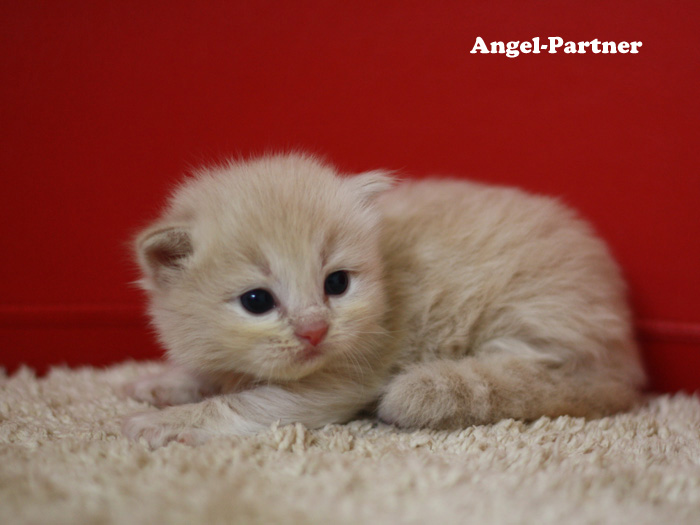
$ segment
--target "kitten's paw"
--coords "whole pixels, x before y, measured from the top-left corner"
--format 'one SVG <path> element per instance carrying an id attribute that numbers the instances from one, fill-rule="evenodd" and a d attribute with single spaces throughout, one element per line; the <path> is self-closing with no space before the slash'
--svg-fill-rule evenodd
<path id="1" fill-rule="evenodd" d="M 126 417 L 122 425 L 122 432 L 133 441 L 137 441 L 142 438 L 147 442 L 152 449 L 167 445 L 170 441 L 174 441 L 193 446 L 203 444 L 213 436 L 207 431 L 168 422 L 163 411 L 139 413 Z"/>
<path id="2" fill-rule="evenodd" d="M 201 445 L 207 442 L 212 438 L 212 434 L 209 433 L 200 429 L 196 429 L 192 428 L 192 429 L 185 430 L 179 433 L 176 439 L 177 442 L 190 446 L 196 446 Z"/>
<path id="3" fill-rule="evenodd" d="M 483 380 L 471 370 L 456 370 L 455 363 L 444 361 L 437 361 L 413 366 L 393 379 L 389 384 L 379 403 L 378 414 L 381 420 L 402 427 L 418 428 L 425 427 L 440 429 L 454 429 L 476 423 L 480 418 L 478 413 L 487 408 L 488 402 L 478 390 L 483 388 Z M 480 402 L 485 406 L 478 408 L 474 405 Z"/>
<path id="4" fill-rule="evenodd" d="M 203 399 L 204 395 L 196 381 L 185 377 L 175 377 L 165 374 L 144 377 L 127 384 L 123 389 L 126 395 L 137 400 L 151 404 L 158 407 L 162 407 L 197 402 Z"/>

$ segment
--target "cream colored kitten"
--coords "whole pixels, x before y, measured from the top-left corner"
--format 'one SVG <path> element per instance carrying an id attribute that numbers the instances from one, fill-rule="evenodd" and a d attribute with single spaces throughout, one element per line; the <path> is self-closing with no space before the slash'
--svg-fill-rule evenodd
<path id="1" fill-rule="evenodd" d="M 556 201 L 510 189 L 458 181 L 403 182 L 394 188 L 392 179 L 379 171 L 343 178 L 334 169 L 306 155 L 269 156 L 200 173 L 177 189 L 164 215 L 137 238 L 136 248 L 153 321 L 173 366 L 164 374 L 138 380 L 128 389 L 135 398 L 168 408 L 129 416 L 123 430 L 132 439 L 144 438 L 154 448 L 173 440 L 195 444 L 217 435 L 255 433 L 278 421 L 316 427 L 349 420 L 364 408 L 374 409 L 382 420 L 404 427 L 457 428 L 512 418 L 530 420 L 545 415 L 601 416 L 630 407 L 644 379 L 633 337 L 623 282 L 610 254 L 588 225 Z"/>

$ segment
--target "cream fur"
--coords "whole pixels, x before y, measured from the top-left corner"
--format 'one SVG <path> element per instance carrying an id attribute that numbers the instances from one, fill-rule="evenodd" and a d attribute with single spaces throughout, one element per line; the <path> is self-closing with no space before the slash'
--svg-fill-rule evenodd
<path id="1" fill-rule="evenodd" d="M 457 181 L 405 182 L 390 190 L 393 180 L 379 171 L 343 178 L 330 167 L 304 155 L 269 156 L 201 172 L 178 188 L 163 216 L 137 238 L 137 257 L 145 275 L 141 282 L 150 299 L 150 313 L 173 366 L 168 372 L 138 381 L 129 391 L 138 399 L 172 407 L 132 416 L 125 421 L 124 432 L 158 447 L 172 440 L 195 444 L 218 434 L 246 434 L 260 431 L 276 421 L 317 427 L 351 419 L 362 409 L 375 408 L 382 420 L 406 427 L 457 428 L 511 418 L 530 420 L 545 415 L 599 416 L 629 408 L 644 380 L 632 334 L 623 280 L 606 247 L 574 213 L 552 199 L 525 194 L 518 190 Z M 238 299 L 244 292 L 261 287 L 271 291 L 278 307 L 262 316 L 246 312 Z M 294 331 L 311 322 L 330 326 L 315 358 L 307 358 L 308 345 Z M 350 273 L 350 287 L 343 295 L 325 297 L 323 285 L 326 276 L 341 269 Z"/>

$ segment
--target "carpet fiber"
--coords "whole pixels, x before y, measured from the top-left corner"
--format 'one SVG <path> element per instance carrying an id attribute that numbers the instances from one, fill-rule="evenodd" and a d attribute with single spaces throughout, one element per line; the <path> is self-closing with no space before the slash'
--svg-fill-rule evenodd
<path id="1" fill-rule="evenodd" d="M 0 374 L 0 523 L 118 523 L 131 524 L 174 523 L 327 523 L 338 524 L 549 523 L 700 523 L 700 399 L 683 395 L 651 397 L 633 412 L 590 422 L 575 418 L 541 419 L 529 424 L 508 420 L 495 425 L 472 427 L 459 432 L 401 431 L 368 419 L 311 431 L 300 425 L 274 427 L 258 436 L 221 438 L 195 449 L 176 443 L 152 452 L 142 443 L 131 443 L 119 434 L 120 418 L 131 412 L 147 409 L 146 405 L 120 397 L 122 384 L 140 374 L 156 371 L 160 365 L 129 363 L 105 369 L 55 369 L 42 379 L 25 369 L 10 377 Z"/>

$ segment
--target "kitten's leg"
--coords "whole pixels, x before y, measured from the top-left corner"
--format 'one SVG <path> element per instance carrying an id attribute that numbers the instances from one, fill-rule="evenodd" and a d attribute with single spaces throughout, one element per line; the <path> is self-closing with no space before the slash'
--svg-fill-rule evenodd
<path id="1" fill-rule="evenodd" d="M 126 385 L 125 392 L 129 397 L 161 407 L 172 405 L 178 405 L 200 401 L 207 395 L 211 394 L 210 388 L 199 378 L 180 366 L 169 364 L 165 370 L 156 374 L 140 378 Z"/>
<path id="2" fill-rule="evenodd" d="M 372 399 L 365 394 L 361 385 L 343 384 L 339 382 L 331 383 L 325 381 L 326 387 L 293 385 L 289 389 L 276 386 L 261 386 L 233 394 L 216 395 L 201 402 L 166 408 L 162 410 L 132 415 L 124 421 L 123 432 L 133 440 L 144 438 L 152 448 L 162 446 L 173 440 L 189 444 L 199 444 L 216 435 L 249 435 L 266 429 L 276 422 L 286 424 L 299 422 L 311 428 L 317 428 L 329 423 L 346 421 Z"/>
<path id="3" fill-rule="evenodd" d="M 528 355 L 524 357 L 510 354 L 471 356 L 460 360 L 440 360 L 414 365 L 392 379 L 380 401 L 378 412 L 382 420 L 404 427 L 424 427 L 448 429 L 462 428 L 470 425 L 492 423 L 507 418 L 530 420 L 543 416 L 569 415 L 583 417 L 598 417 L 629 408 L 636 399 L 637 391 L 633 382 L 612 370 L 591 364 L 582 364 L 577 367 L 563 365 Z"/>

